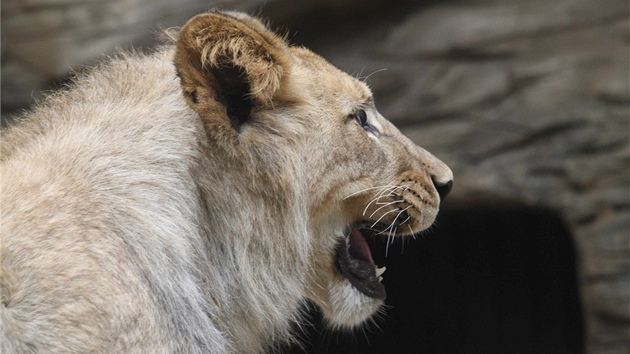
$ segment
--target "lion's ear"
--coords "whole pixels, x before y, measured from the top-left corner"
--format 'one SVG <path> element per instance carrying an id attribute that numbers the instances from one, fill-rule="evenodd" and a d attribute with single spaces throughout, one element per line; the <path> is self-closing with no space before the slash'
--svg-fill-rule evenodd
<path id="1" fill-rule="evenodd" d="M 180 30 L 176 49 L 175 64 L 185 94 L 190 104 L 207 123 L 228 123 L 237 128 L 249 119 L 252 109 L 261 106 L 269 106 L 280 90 L 283 77 L 288 65 L 284 52 L 287 46 L 283 40 L 266 29 L 259 21 L 242 14 L 227 14 L 212 12 L 198 15 L 187 22 Z"/>

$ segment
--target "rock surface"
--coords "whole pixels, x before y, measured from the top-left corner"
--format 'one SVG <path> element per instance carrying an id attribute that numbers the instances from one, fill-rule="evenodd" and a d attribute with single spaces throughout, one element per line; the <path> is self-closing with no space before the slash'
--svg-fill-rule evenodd
<path id="1" fill-rule="evenodd" d="M 3 114 L 23 107 L 42 97 L 41 90 L 54 88 L 56 80 L 66 77 L 71 70 L 99 59 L 105 54 L 112 54 L 118 48 L 128 49 L 132 47 L 145 48 L 155 45 L 155 40 L 160 30 L 174 26 L 179 26 L 193 15 L 212 7 L 223 7 L 237 10 L 252 11 L 265 1 L 221 0 L 211 2 L 195 0 L 172 1 L 166 0 L 118 0 L 102 1 L 80 0 L 5 0 L 1 2 L 2 12 L 2 106 Z"/>
<path id="2" fill-rule="evenodd" d="M 587 332 L 587 352 L 592 353 L 624 353 L 630 345 L 630 230 L 630 165 L 629 14 L 627 1 L 594 2 L 585 0 L 531 1 L 488 0 L 464 2 L 441 2 L 428 6 L 417 6 L 391 21 L 383 20 L 375 25 L 370 18 L 362 21 L 378 28 L 367 31 L 355 31 L 351 38 L 331 42 L 314 40 L 314 49 L 348 72 L 363 67 L 360 77 L 374 72 L 367 81 L 372 85 L 380 111 L 416 142 L 434 153 L 453 167 L 456 178 L 453 199 L 462 204 L 506 198 L 522 203 L 547 207 L 560 211 L 573 232 L 580 257 L 580 277 Z M 344 31 L 342 25 L 334 31 Z"/>
<path id="3" fill-rule="evenodd" d="M 391 5 L 377 1 L 348 1 L 302 2 L 299 9 L 285 1 L 268 1 L 262 13 L 294 33 L 296 38 L 343 69 L 367 80 L 373 88 L 380 110 L 416 142 L 446 161 L 454 170 L 457 184 L 449 203 L 468 204 L 490 203 L 507 198 L 524 204 L 550 208 L 560 212 L 572 230 L 580 257 L 580 278 L 587 330 L 588 353 L 625 353 L 630 344 L 630 148 L 629 5 L 627 0 L 592 1 L 588 0 L 528 1 L 499 0 L 404 2 Z M 209 7 L 205 1 L 189 0 L 180 2 L 137 0 L 98 2 L 83 0 L 47 1 L 2 1 L 2 111 L 30 104 L 51 81 L 66 75 L 68 70 L 121 46 L 150 44 L 151 29 L 178 25 L 195 12 Z M 264 1 L 224 1 L 212 4 L 234 9 L 256 10 Z"/>

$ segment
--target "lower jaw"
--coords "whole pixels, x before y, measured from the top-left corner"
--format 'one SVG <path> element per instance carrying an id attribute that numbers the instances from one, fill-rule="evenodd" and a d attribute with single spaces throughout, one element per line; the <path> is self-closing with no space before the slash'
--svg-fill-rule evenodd
<path id="1" fill-rule="evenodd" d="M 363 324 L 377 313 L 384 303 L 382 300 L 366 296 L 361 293 L 344 278 L 330 283 L 326 295 L 321 298 L 327 301 L 320 307 L 328 325 L 335 329 L 342 329 L 349 330 Z"/>
<path id="2" fill-rule="evenodd" d="M 383 300 L 387 297 L 384 285 L 380 281 L 380 277 L 376 275 L 374 264 L 363 260 L 357 259 L 351 256 L 348 251 L 348 247 L 344 239 L 338 246 L 336 250 L 336 264 L 339 272 L 356 290 L 367 297 Z"/>

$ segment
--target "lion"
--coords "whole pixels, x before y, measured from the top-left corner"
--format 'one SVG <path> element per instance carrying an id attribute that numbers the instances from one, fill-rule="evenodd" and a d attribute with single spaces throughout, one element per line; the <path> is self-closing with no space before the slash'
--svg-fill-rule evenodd
<path id="1" fill-rule="evenodd" d="M 381 282 L 384 269 L 375 264 L 367 240 L 376 237 L 391 239 L 414 235 L 432 226 L 441 203 L 452 187 L 453 173 L 444 163 L 406 138 L 376 110 L 372 93 L 365 83 L 344 73 L 304 47 L 292 46 L 257 19 L 241 13 L 212 11 L 194 16 L 178 32 L 174 41 L 149 54 L 123 53 L 77 77 L 69 88 L 52 94 L 2 133 L 1 200 L 2 204 L 0 340 L 3 353 L 26 352 L 260 353 L 294 341 L 296 328 L 302 324 L 305 302 L 317 304 L 332 328 L 345 329 L 362 325 L 383 306 L 387 291 Z"/>

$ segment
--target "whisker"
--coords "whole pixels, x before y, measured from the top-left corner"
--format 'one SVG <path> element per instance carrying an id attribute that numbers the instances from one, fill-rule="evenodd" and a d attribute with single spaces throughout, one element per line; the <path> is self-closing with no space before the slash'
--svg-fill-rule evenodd
<path id="1" fill-rule="evenodd" d="M 359 75 L 354 76 L 359 80 L 361 80 L 361 76 L 367 65 L 368 64 L 364 64 L 361 70 L 358 74 Z"/>
<path id="2" fill-rule="evenodd" d="M 392 227 L 391 223 L 390 226 L 385 230 L 389 229 L 388 236 L 386 242 L 386 250 L 385 254 L 387 258 L 388 252 L 388 251 L 390 244 L 392 244 Z"/>
<path id="3" fill-rule="evenodd" d="M 402 193 L 410 187 L 406 186 L 395 185 L 390 183 L 385 185 L 365 188 L 349 195 L 343 198 L 345 200 L 361 193 L 374 190 L 378 190 L 372 199 L 367 204 L 362 212 L 362 216 L 366 215 L 369 208 L 373 205 L 375 205 L 379 207 L 371 213 L 368 218 L 372 218 L 380 211 L 388 206 L 395 205 L 393 204 L 404 202 L 404 199 L 401 199 L 393 201 L 381 201 L 382 198 L 388 198 L 400 195 L 397 191 L 402 189 Z M 385 232 L 389 231 L 388 242 L 387 248 L 389 247 L 391 235 L 397 219 L 399 218 L 401 214 L 412 206 L 410 206 L 401 211 L 399 208 L 383 213 L 370 227 L 372 229 L 387 215 L 393 212 L 398 212 L 391 225 L 376 234 L 382 234 Z M 410 216 L 403 222 L 403 224 L 409 220 Z"/>
<path id="4" fill-rule="evenodd" d="M 390 228 L 390 229 L 387 241 L 386 250 L 386 258 L 388 254 L 389 245 L 393 244 L 395 235 L 397 231 L 397 227 L 393 227 L 395 228 Z M 395 224 L 393 223 L 390 225 L 392 226 Z"/>
<path id="5" fill-rule="evenodd" d="M 397 220 L 403 212 L 404 212 L 410 207 L 408 207 L 404 209 L 399 211 L 399 212 L 392 222 L 392 225 L 396 225 L 395 224 Z"/>
<path id="6" fill-rule="evenodd" d="M 389 193 L 388 196 L 395 194 L 394 192 L 398 189 L 402 187 L 397 185 L 391 185 L 391 184 L 386 186 L 378 193 L 377 194 L 379 198 L 382 197 L 389 189 Z"/>
<path id="7" fill-rule="evenodd" d="M 362 214 L 362 216 L 365 216 L 366 213 L 371 204 L 376 202 L 377 206 L 378 204 L 378 202 L 377 201 L 383 197 L 378 195 L 370 201 L 366 206 Z"/>
<path id="8" fill-rule="evenodd" d="M 381 198 L 375 198 L 371 200 L 366 206 L 362 214 L 362 216 L 366 216 L 364 215 L 366 214 L 368 209 L 372 203 L 373 203 L 379 199 Z"/>
<path id="9" fill-rule="evenodd" d="M 407 208 L 401 210 L 398 208 L 392 211 L 400 210 L 392 222 L 390 224 L 383 232 L 385 232 L 388 230 L 390 230 L 390 234 L 391 236 L 391 231 L 394 230 L 394 235 L 396 234 L 397 230 L 396 222 L 400 215 L 411 207 L 412 206 L 408 206 Z M 401 225 L 409 219 L 411 217 L 408 217 L 405 221 L 401 223 Z"/>
<path id="10" fill-rule="evenodd" d="M 395 201 L 391 201 L 393 202 L 386 203 L 374 211 L 369 217 L 370 218 L 372 218 L 377 212 L 383 208 L 387 207 L 387 206 L 401 202 L 405 201 L 403 200 L 397 200 Z"/>
<path id="11" fill-rule="evenodd" d="M 387 215 L 393 212 L 394 212 L 398 211 L 395 209 L 393 210 L 391 210 L 383 214 L 378 220 L 373 223 L 371 227 L 373 227 L 380 222 L 381 219 Z"/>
<path id="12" fill-rule="evenodd" d="M 383 68 L 375 71 L 363 78 L 359 78 L 360 80 L 364 82 L 368 80 L 371 76 L 375 74 L 383 71 L 387 71 L 389 69 L 385 68 Z"/>
<path id="13" fill-rule="evenodd" d="M 405 186 L 396 185 L 395 184 L 391 190 L 391 193 L 393 193 L 398 189 L 403 189 L 403 193 L 404 191 L 405 190 L 409 188 Z"/>
<path id="14" fill-rule="evenodd" d="M 391 183 L 387 185 L 379 186 L 366 188 L 358 191 L 347 196 L 343 198 L 344 200 L 349 198 L 353 196 L 370 190 L 387 188 L 388 187 L 392 187 Z"/>

